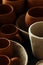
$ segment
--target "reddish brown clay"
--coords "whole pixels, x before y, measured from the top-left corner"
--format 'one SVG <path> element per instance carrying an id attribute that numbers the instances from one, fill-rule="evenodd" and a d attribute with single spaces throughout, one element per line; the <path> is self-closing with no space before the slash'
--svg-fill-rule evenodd
<path id="1" fill-rule="evenodd" d="M 43 21 L 43 7 L 39 6 L 35 7 L 33 7 L 28 10 L 25 17 L 25 23 L 27 27 L 33 23 L 39 21 Z"/>
<path id="2" fill-rule="evenodd" d="M 10 22 L 10 24 L 14 22 L 16 18 L 13 6 L 8 4 L 0 4 L 0 24 L 9 24 Z"/>
<path id="3" fill-rule="evenodd" d="M 13 53 L 13 50 L 10 40 L 9 40 L 5 38 L 0 38 L 0 55 L 6 55 L 10 57 L 12 57 Z"/>
<path id="4" fill-rule="evenodd" d="M 3 4 L 11 4 L 13 7 L 14 5 L 14 8 L 17 15 L 18 13 L 18 15 L 24 12 L 24 1 L 26 0 L 3 0 L 3 2 L 2 0 Z"/>
<path id="5" fill-rule="evenodd" d="M 0 37 L 4 37 L 12 40 L 12 39 L 16 39 L 16 37 L 17 39 L 16 34 L 18 34 L 18 29 L 15 29 L 17 28 L 13 25 L 15 24 L 4 24 L 6 25 L 2 25 L 0 29 Z"/>

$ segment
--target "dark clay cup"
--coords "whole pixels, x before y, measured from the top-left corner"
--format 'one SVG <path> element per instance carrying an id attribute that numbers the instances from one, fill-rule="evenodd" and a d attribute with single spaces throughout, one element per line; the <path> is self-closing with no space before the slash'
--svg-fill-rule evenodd
<path id="1" fill-rule="evenodd" d="M 6 55 L 10 57 L 12 57 L 13 53 L 13 50 L 10 40 L 8 40 L 8 39 L 3 37 L 2 39 L 0 36 L 0 55 Z"/>
<path id="2" fill-rule="evenodd" d="M 25 0 L 3 0 L 2 3 L 5 4 L 11 4 L 13 6 L 16 13 L 18 15 L 22 14 L 24 11 L 24 4 Z"/>
<path id="3" fill-rule="evenodd" d="M 18 33 L 18 29 L 15 29 L 17 28 L 13 25 L 15 24 L 4 24 L 6 25 L 2 25 L 0 29 L 0 37 L 4 37 L 12 40 L 12 39 L 16 39 L 18 37 L 16 36 Z"/>
<path id="4" fill-rule="evenodd" d="M 40 6 L 36 6 L 38 7 L 33 7 L 28 10 L 25 17 L 25 23 L 27 27 L 29 26 L 33 23 L 39 21 L 43 21 L 43 5 L 42 7 Z"/>
<path id="5" fill-rule="evenodd" d="M 8 4 L 0 4 L 0 24 L 9 24 L 13 23 L 13 20 L 14 22 L 16 18 L 13 6 Z"/>

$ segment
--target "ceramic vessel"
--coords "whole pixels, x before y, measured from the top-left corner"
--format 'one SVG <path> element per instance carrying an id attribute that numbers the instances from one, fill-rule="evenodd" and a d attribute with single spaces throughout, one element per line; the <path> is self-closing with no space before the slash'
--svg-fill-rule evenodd
<path id="1" fill-rule="evenodd" d="M 27 27 L 31 25 L 33 23 L 39 21 L 43 21 L 43 7 L 39 6 L 35 7 L 33 7 L 28 10 L 25 17 L 25 23 Z"/>
<path id="2" fill-rule="evenodd" d="M 26 1 L 22 0 L 3 0 L 3 2 L 2 0 L 3 4 L 11 4 L 13 6 L 16 13 L 18 15 L 24 12 L 24 2 Z"/>
<path id="3" fill-rule="evenodd" d="M 17 39 L 18 29 L 15 29 L 17 28 L 13 25 L 15 24 L 4 24 L 6 25 L 2 25 L 0 29 L 0 37 L 4 37 L 12 40 L 13 38 L 15 41 L 16 37 Z"/>
<path id="4" fill-rule="evenodd" d="M 13 53 L 12 45 L 11 44 L 10 40 L 9 40 L 6 38 L 1 38 L 0 36 L 0 55 L 8 55 L 6 56 L 12 57 Z"/>
<path id="5" fill-rule="evenodd" d="M 38 21 L 40 22 L 36 22 L 31 25 L 30 26 L 28 29 L 28 31 L 30 42 L 33 55 L 38 59 L 43 59 L 43 49 L 42 51 L 43 47 L 43 21 Z"/>
<path id="6" fill-rule="evenodd" d="M 16 17 L 15 14 L 13 7 L 13 6 L 6 4 L 0 4 L 0 24 L 6 24 L 13 23 L 13 20 L 14 22 Z"/>
<path id="7" fill-rule="evenodd" d="M 29 7 L 39 6 L 43 6 L 43 0 L 27 0 L 28 6 Z"/>

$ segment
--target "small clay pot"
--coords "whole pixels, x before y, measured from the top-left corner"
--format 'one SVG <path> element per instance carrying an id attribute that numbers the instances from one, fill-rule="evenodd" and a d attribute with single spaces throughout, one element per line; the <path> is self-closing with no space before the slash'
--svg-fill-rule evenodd
<path id="1" fill-rule="evenodd" d="M 18 34 L 18 29 L 16 29 L 16 27 L 12 24 L 4 24 L 6 25 L 2 25 L 0 29 L 0 37 L 4 37 L 12 40 L 12 39 L 16 39 L 16 35 Z"/>
<path id="2" fill-rule="evenodd" d="M 15 14 L 14 9 L 12 5 L 4 4 L 0 4 L 0 24 L 6 24 L 13 23 L 13 20 L 14 22 L 16 17 Z"/>
<path id="3" fill-rule="evenodd" d="M 24 0 L 3 0 L 2 3 L 5 4 L 11 4 L 13 6 L 16 13 L 17 15 L 18 13 L 18 15 L 23 13 L 24 11 Z"/>
<path id="4" fill-rule="evenodd" d="M 27 27 L 31 25 L 33 23 L 39 21 L 43 21 L 43 7 L 39 6 L 35 7 L 33 7 L 28 10 L 25 17 L 25 23 Z"/>
<path id="5" fill-rule="evenodd" d="M 0 55 L 6 55 L 10 57 L 12 57 L 13 54 L 13 50 L 10 40 L 9 40 L 6 38 L 1 38 L 0 36 Z"/>
<path id="6" fill-rule="evenodd" d="M 29 7 L 39 6 L 43 6 L 43 0 L 27 0 L 28 6 Z"/>

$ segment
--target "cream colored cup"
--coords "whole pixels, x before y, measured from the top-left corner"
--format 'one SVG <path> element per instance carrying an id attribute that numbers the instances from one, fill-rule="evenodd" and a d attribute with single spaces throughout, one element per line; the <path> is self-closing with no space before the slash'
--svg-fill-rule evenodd
<path id="1" fill-rule="evenodd" d="M 13 53 L 12 45 L 11 44 L 10 40 L 9 40 L 6 38 L 0 38 L 0 54 L 2 55 L 6 55 L 10 57 L 12 57 Z"/>
<path id="2" fill-rule="evenodd" d="M 36 22 L 31 25 L 30 26 L 28 30 L 30 40 L 32 51 L 35 57 L 40 58 L 38 59 L 43 59 L 43 21 L 39 21 L 41 22 Z"/>

